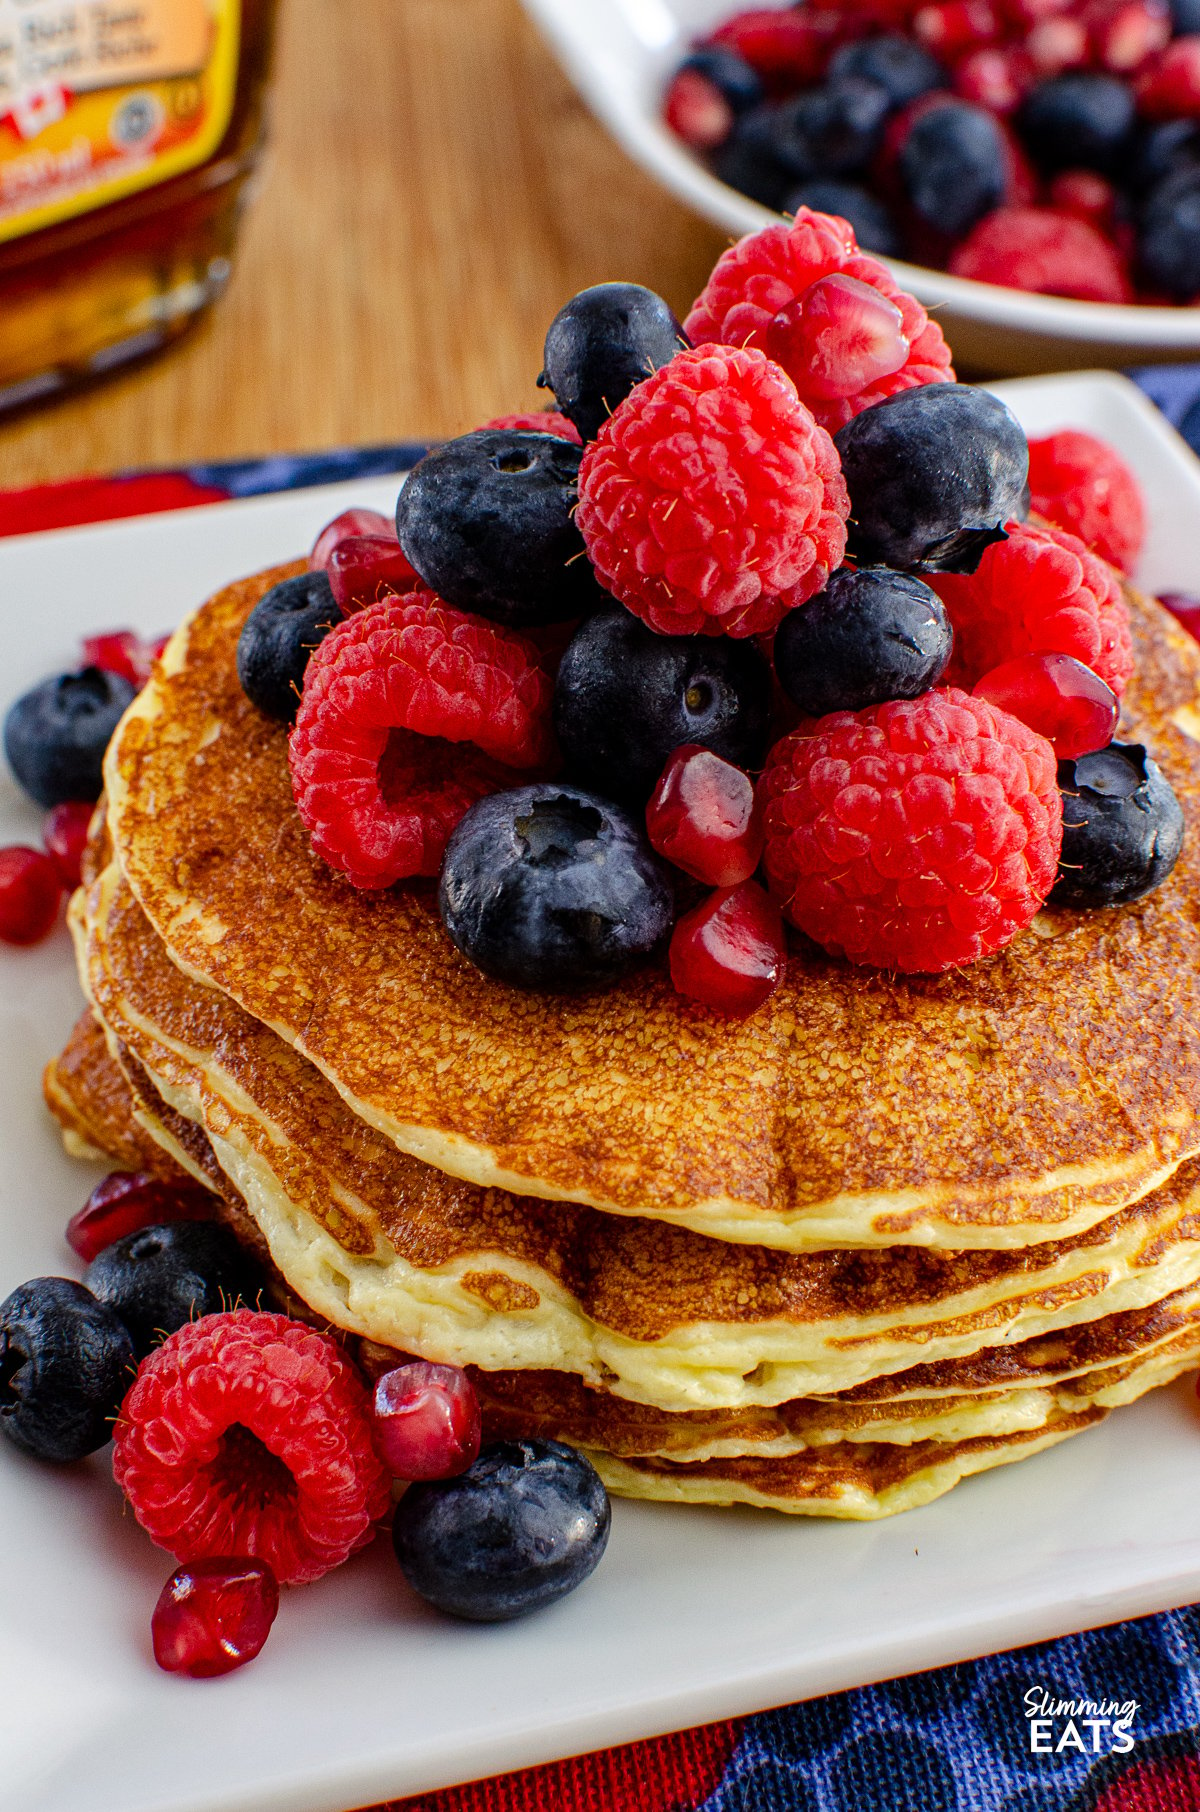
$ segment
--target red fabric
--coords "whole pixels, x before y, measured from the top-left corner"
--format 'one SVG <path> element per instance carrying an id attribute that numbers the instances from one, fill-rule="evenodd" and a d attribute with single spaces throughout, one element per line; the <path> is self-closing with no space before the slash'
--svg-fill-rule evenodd
<path id="1" fill-rule="evenodd" d="M 165 472 L 132 477 L 84 478 L 28 488 L 0 491 L 0 537 L 164 511 L 227 500 L 227 490 L 199 483 L 180 473 Z"/>

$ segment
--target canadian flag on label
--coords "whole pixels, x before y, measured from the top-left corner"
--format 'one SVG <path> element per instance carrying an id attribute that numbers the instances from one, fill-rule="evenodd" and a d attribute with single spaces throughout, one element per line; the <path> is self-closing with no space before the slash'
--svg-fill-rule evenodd
<path id="1" fill-rule="evenodd" d="M 208 61 L 214 24 L 208 0 L 124 0 L 120 5 L 87 0 L 0 0 L 0 116 L 10 116 L 24 139 L 62 118 L 68 96 L 93 90 L 176 77 L 200 71 Z"/>

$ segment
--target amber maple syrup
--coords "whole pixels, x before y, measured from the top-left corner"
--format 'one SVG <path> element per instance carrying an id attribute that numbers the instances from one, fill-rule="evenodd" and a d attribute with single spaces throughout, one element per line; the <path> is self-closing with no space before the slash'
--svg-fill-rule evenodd
<path id="1" fill-rule="evenodd" d="M 241 207 L 261 146 L 275 0 L 0 0 L 0 410 L 15 408 L 91 379 L 167 344 L 219 295 L 229 276 Z"/>

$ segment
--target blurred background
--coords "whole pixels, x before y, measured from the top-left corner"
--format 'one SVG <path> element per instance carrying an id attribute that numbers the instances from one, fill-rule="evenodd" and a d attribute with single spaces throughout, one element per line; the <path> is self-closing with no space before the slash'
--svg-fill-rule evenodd
<path id="1" fill-rule="evenodd" d="M 224 298 L 166 353 L 88 390 L 0 422 L 0 483 L 16 487 L 72 475 L 457 434 L 498 413 L 543 404 L 535 385 L 546 326 L 562 302 L 586 284 L 621 277 L 658 289 L 681 314 L 698 291 L 727 237 L 691 214 L 630 161 L 592 117 L 514 0 L 279 0 L 268 137 Z"/>

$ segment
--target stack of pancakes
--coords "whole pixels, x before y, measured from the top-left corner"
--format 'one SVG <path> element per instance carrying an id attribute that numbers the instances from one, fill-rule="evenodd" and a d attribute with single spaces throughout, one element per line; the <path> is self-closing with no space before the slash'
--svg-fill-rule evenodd
<path id="1" fill-rule="evenodd" d="M 236 638 L 253 603 L 292 566 L 228 588 L 184 625 L 115 736 L 107 764 L 107 805 L 71 915 L 89 1011 L 48 1078 L 48 1098 L 76 1148 L 102 1150 L 123 1164 L 181 1167 L 208 1184 L 272 1267 L 284 1298 L 356 1339 L 369 1367 L 408 1353 L 472 1368 L 490 1434 L 549 1434 L 585 1449 L 612 1489 L 637 1496 L 871 1518 L 928 1501 L 971 1472 L 1042 1450 L 1200 1360 L 1200 652 L 1155 604 L 1130 596 L 1138 659 L 1120 735 L 1146 743 L 1180 794 L 1190 831 L 1174 875 L 1143 902 L 1106 912 L 1045 911 L 1009 948 L 969 971 L 909 979 L 850 967 L 795 939 L 785 985 L 748 1022 L 730 1022 L 681 1001 L 658 963 L 604 992 L 574 997 L 517 992 L 482 976 L 448 942 L 430 883 L 359 893 L 312 854 L 291 800 L 285 728 L 254 709 L 236 681 Z"/>

